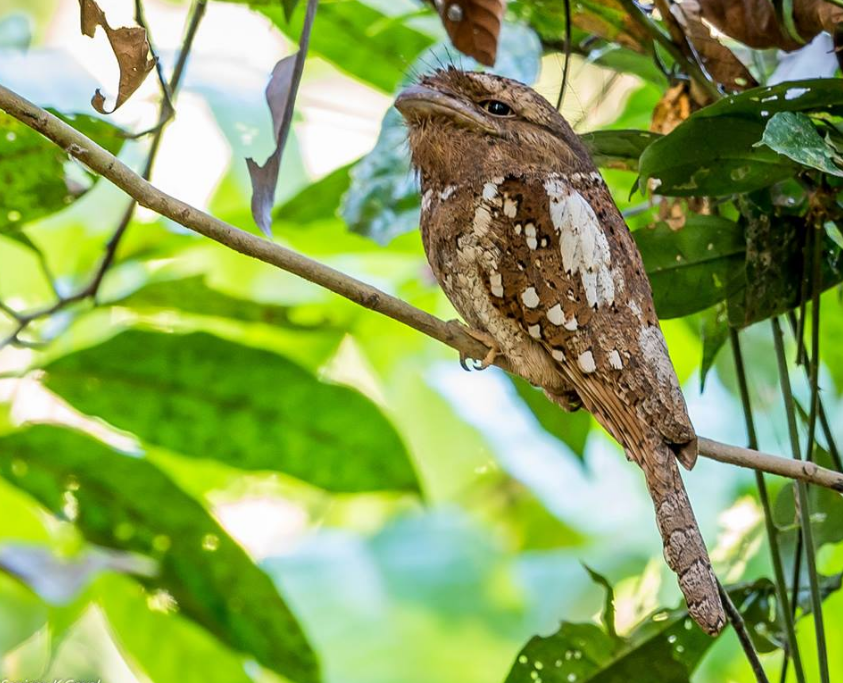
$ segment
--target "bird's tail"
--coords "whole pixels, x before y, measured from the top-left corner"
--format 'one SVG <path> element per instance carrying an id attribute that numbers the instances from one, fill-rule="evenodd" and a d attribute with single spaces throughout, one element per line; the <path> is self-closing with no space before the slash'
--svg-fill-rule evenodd
<path id="1" fill-rule="evenodd" d="M 681 478 L 675 454 L 663 443 L 656 454 L 651 452 L 642 463 L 648 488 L 655 506 L 657 523 L 663 540 L 665 559 L 672 570 L 677 574 L 680 587 L 685 597 L 691 617 L 710 635 L 717 635 L 725 625 L 725 611 L 719 594 L 717 580 L 712 569 L 708 554 Z"/>

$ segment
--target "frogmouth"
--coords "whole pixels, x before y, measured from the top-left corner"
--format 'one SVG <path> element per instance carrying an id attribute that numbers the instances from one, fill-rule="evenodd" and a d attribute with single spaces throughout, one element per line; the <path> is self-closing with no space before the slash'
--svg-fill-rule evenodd
<path id="1" fill-rule="evenodd" d="M 421 233 L 428 260 L 439 283 L 475 336 L 492 346 L 488 360 L 500 353 L 514 369 L 567 411 L 585 407 L 623 447 L 629 459 L 640 465 L 652 498 L 668 564 L 676 574 L 691 615 L 706 632 L 717 635 L 726 621 L 716 579 L 676 463 L 692 468 L 697 456 L 697 441 L 655 311 L 650 285 L 632 236 L 584 145 L 556 109 L 530 87 L 502 77 L 447 68 L 427 76 L 401 93 L 395 104 L 407 123 L 413 164 L 420 176 L 422 196 Z"/>

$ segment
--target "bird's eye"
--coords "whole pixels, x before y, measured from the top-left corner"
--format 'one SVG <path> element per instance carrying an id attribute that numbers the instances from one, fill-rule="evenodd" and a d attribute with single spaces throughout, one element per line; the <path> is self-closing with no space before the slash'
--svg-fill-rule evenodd
<path id="1" fill-rule="evenodd" d="M 487 100 L 480 103 L 480 106 L 489 113 L 494 116 L 503 117 L 507 117 L 514 116 L 514 113 L 511 107 L 507 104 L 501 101 L 495 100 Z"/>

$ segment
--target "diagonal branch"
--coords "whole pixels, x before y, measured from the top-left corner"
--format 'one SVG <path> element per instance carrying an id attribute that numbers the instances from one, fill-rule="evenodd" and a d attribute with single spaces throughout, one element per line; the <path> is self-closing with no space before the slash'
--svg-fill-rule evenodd
<path id="1" fill-rule="evenodd" d="M 90 168 L 123 190 L 139 204 L 233 250 L 294 274 L 371 310 L 387 316 L 451 347 L 472 358 L 484 358 L 489 348 L 468 334 L 463 325 L 455 322 L 446 322 L 374 287 L 298 253 L 235 227 L 161 191 L 97 144 L 61 120 L 0 84 L 0 109 L 39 132 Z M 720 461 L 812 483 L 843 492 L 843 475 L 807 462 L 799 462 L 709 440 L 699 438 L 700 455 Z M 511 370 L 503 358 L 494 363 L 505 370 Z"/>

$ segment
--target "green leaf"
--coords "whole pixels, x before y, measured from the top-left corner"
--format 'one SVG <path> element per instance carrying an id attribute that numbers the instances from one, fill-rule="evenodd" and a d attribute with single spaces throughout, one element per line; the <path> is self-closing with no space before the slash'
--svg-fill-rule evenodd
<path id="1" fill-rule="evenodd" d="M 385 489 L 418 490 L 418 485 L 404 446 L 390 423 L 370 401 L 351 388 L 322 383 L 301 367 L 274 353 L 228 342 L 206 334 L 182 335 L 127 331 L 95 348 L 83 350 L 55 361 L 46 368 L 45 384 L 80 410 L 102 418 L 151 442 L 190 457 L 214 459 L 242 469 L 280 471 L 331 491 L 355 492 Z"/>
<path id="2" fill-rule="evenodd" d="M 536 636 L 528 642 L 517 658 L 505 683 L 572 683 L 689 683 L 691 675 L 708 649 L 715 641 L 692 622 L 686 609 L 658 612 L 638 625 L 627 638 L 613 638 L 596 624 L 564 622 L 556 633 L 546 638 Z M 766 605 L 772 585 L 764 579 L 754 584 L 730 588 L 729 592 L 751 627 L 763 621 L 767 627 L 771 611 L 759 609 L 760 604 Z"/>
<path id="3" fill-rule="evenodd" d="M 17 233 L 24 224 L 64 209 L 88 189 L 80 184 L 78 178 L 85 179 L 85 174 L 70 162 L 67 153 L 32 129 L 3 112 L 0 112 L 0 208 L 0 234 Z M 61 115 L 53 111 L 72 126 L 116 154 L 124 141 L 121 130 L 98 118 L 84 115 Z M 70 169 L 77 169 L 77 174 L 71 174 Z"/>
<path id="4" fill-rule="evenodd" d="M 835 149 L 821 137 L 808 116 L 794 112 L 781 112 L 776 114 L 768 121 L 761 141 L 755 145 L 763 144 L 802 165 L 834 175 L 843 177 L 843 170 L 839 165 L 842 160 L 837 154 Z"/>
<path id="5" fill-rule="evenodd" d="M 150 556 L 159 563 L 156 577 L 140 579 L 154 591 L 165 591 L 159 595 L 166 602 L 173 601 L 180 611 L 232 647 L 248 653 L 263 665 L 300 683 L 319 681 L 317 661 L 299 625 L 270 580 L 195 500 L 187 495 L 153 465 L 144 459 L 120 454 L 86 435 L 52 426 L 36 426 L 0 439 L 0 475 L 31 495 L 54 514 L 72 520 L 90 542 L 113 549 Z"/>
<path id="6" fill-rule="evenodd" d="M 764 124 L 758 121 L 730 116 L 722 116 L 717 118 L 692 116 L 667 135 L 651 144 L 641 155 L 639 169 L 644 182 L 649 182 L 657 194 L 671 196 L 686 196 L 697 195 L 720 196 L 756 190 L 791 176 L 795 168 L 792 162 L 766 147 L 755 147 L 763 135 Z"/>
<path id="7" fill-rule="evenodd" d="M 351 182 L 350 171 L 354 164 L 350 164 L 337 169 L 321 179 L 306 186 L 303 190 L 277 209 L 274 213 L 274 220 L 299 226 L 317 221 L 330 219 L 337 216 L 343 194 L 348 190 Z"/>
<path id="8" fill-rule="evenodd" d="M 654 229 L 640 229 L 633 233 L 651 282 L 657 312 L 660 318 L 679 317 L 705 309 L 726 298 L 743 284 L 742 268 L 745 248 L 742 231 L 736 223 L 719 217 L 690 214 L 682 228 L 674 231 L 666 223 L 659 223 Z"/>
<path id="9" fill-rule="evenodd" d="M 596 165 L 601 167 L 618 168 L 625 170 L 638 170 L 640 156 L 650 144 L 662 137 L 658 134 L 641 130 L 600 130 L 584 134 L 580 137 L 588 149 Z"/>
<path id="10" fill-rule="evenodd" d="M 403 65 L 412 63 L 420 53 L 433 43 L 433 38 L 402 23 L 390 21 L 391 17 L 362 2 L 354 0 L 344 0 L 340 2 L 321 2 L 315 19 L 309 47 L 310 54 L 319 55 L 343 71 L 387 93 L 393 92 L 404 76 Z M 297 40 L 303 24 L 304 11 L 297 11 L 289 22 L 285 19 L 286 7 L 282 8 L 277 2 L 261 3 L 255 7 L 273 21 L 280 30 L 292 39 Z"/>
<path id="11" fill-rule="evenodd" d="M 155 683 L 206 683 L 217 680 L 229 683 L 249 683 L 253 681 L 247 674 L 242 657 L 223 645 L 206 631 L 185 619 L 176 610 L 167 611 L 166 597 L 150 593 L 122 578 L 114 576 L 102 579 L 97 585 L 97 603 L 107 619 L 110 629 L 122 651 L 130 656 L 126 658 Z"/>
<path id="12" fill-rule="evenodd" d="M 4 657 L 7 653 L 13 650 L 45 625 L 48 613 L 46 605 L 34 594 L 16 579 L 0 571 L 0 658 Z"/>
<path id="13" fill-rule="evenodd" d="M 584 456 L 585 445 L 593 422 L 590 415 L 584 410 L 568 413 L 548 399 L 541 390 L 534 387 L 520 377 L 507 375 L 518 394 L 546 432 L 554 436 L 571 449 L 581 462 Z"/>
<path id="14" fill-rule="evenodd" d="M 840 87 L 839 79 L 828 78 L 784 82 L 778 85 L 753 88 L 742 93 L 724 98 L 692 115 L 689 120 L 701 118 L 739 117 L 761 122 L 768 116 L 785 111 L 820 111 L 843 115 L 843 91 Z"/>
<path id="15" fill-rule="evenodd" d="M 107 302 L 111 305 L 117 304 L 137 309 L 173 309 L 199 315 L 206 315 L 252 323 L 263 323 L 277 327 L 296 327 L 290 320 L 290 308 L 256 301 L 232 297 L 207 286 L 203 276 L 199 275 L 186 278 L 153 282 L 121 299 Z"/>
<path id="16" fill-rule="evenodd" d="M 604 607 L 601 616 L 603 627 L 610 638 L 617 639 L 618 635 L 615 628 L 615 618 L 614 591 L 610 582 L 603 576 L 588 566 L 584 564 L 584 567 L 594 582 L 604 588 L 605 592 Z"/>
<path id="17" fill-rule="evenodd" d="M 300 0 L 282 0 L 282 3 L 285 17 L 288 22 L 290 21 L 297 6 Z"/>

